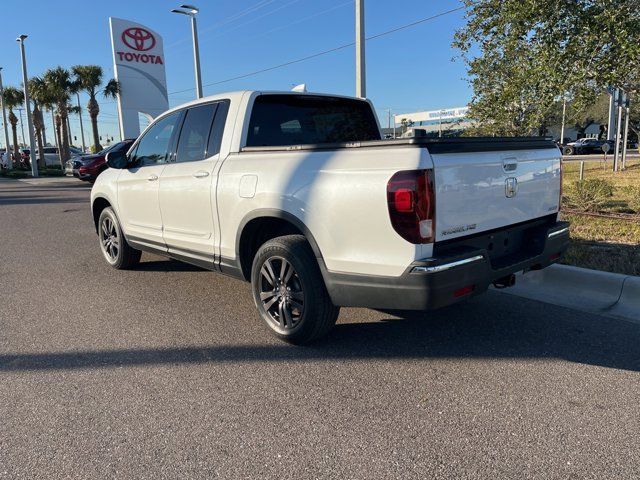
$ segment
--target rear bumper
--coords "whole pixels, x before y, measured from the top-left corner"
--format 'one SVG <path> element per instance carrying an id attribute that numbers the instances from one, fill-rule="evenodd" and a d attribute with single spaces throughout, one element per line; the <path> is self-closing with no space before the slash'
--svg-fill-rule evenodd
<path id="1" fill-rule="evenodd" d="M 568 247 L 569 239 L 568 222 L 558 222 L 545 228 L 536 227 L 536 236 L 540 236 L 541 246 L 533 255 L 524 258 L 513 256 L 514 262 L 506 264 L 502 261 L 492 261 L 487 249 L 479 248 L 456 248 L 444 255 L 411 263 L 400 277 L 384 277 L 360 275 L 340 274 L 325 272 L 325 281 L 333 303 L 339 306 L 345 306 L 405 310 L 428 310 L 440 308 L 457 302 L 463 299 L 485 292 L 492 283 L 519 271 L 538 270 L 557 262 Z"/>

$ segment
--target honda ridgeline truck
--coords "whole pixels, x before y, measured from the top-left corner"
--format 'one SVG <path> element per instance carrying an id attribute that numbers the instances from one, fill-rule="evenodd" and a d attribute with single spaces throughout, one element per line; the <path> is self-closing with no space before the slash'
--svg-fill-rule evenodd
<path id="1" fill-rule="evenodd" d="M 561 197 L 561 153 L 551 140 L 543 138 L 416 138 L 384 140 L 371 102 L 362 99 L 306 93 L 245 91 L 212 96 L 177 107 L 158 117 L 127 151 L 109 153 L 108 168 L 97 180 L 91 193 L 91 206 L 102 255 L 114 269 L 132 268 L 140 259 L 141 251 L 153 252 L 251 282 L 254 302 L 261 317 L 276 336 L 293 343 L 306 343 L 328 334 L 342 306 L 398 310 L 427 310 L 442 307 L 483 292 L 492 284 L 503 288 L 515 282 L 514 272 L 541 269 L 559 260 L 568 245 L 568 224 L 558 220 Z"/>

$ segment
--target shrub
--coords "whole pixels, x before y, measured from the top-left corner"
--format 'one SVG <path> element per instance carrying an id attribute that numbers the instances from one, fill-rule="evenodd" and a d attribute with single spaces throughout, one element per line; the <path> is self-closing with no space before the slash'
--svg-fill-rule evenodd
<path id="1" fill-rule="evenodd" d="M 632 186 L 627 186 L 622 188 L 624 194 L 627 200 L 627 204 L 629 208 L 633 210 L 638 214 L 640 214 L 640 187 Z"/>
<path id="2" fill-rule="evenodd" d="M 570 202 L 574 208 L 584 211 L 595 212 L 601 209 L 609 198 L 613 196 L 614 187 L 612 183 L 606 180 L 600 179 L 588 179 L 574 182 L 570 194 Z"/>

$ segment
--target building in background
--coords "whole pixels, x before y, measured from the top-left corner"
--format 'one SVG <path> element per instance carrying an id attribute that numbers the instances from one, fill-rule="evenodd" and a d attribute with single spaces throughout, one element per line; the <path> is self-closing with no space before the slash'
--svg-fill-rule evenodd
<path id="1" fill-rule="evenodd" d="M 436 137 L 441 136 L 446 137 L 457 136 L 461 135 L 463 131 L 474 124 L 466 116 L 468 111 L 468 107 L 455 107 L 437 110 L 395 114 L 394 119 L 396 126 L 396 136 L 412 136 L 414 131 L 418 129 L 423 130 L 428 137 Z"/>

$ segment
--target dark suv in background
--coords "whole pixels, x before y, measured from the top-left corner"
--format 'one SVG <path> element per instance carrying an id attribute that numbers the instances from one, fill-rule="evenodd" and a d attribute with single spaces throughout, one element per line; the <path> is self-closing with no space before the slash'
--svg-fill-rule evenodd
<path id="1" fill-rule="evenodd" d="M 72 170 L 74 176 L 83 180 L 93 183 L 100 173 L 101 173 L 108 167 L 106 163 L 106 156 L 109 152 L 122 150 L 126 152 L 131 146 L 136 139 L 127 139 L 125 140 L 114 144 L 96 154 L 89 155 L 74 159 Z"/>
<path id="2" fill-rule="evenodd" d="M 603 153 L 602 145 L 609 143 L 609 152 L 613 152 L 615 141 L 599 140 L 595 138 L 582 138 L 574 142 L 570 142 L 563 147 L 562 152 L 564 155 L 599 154 Z"/>

